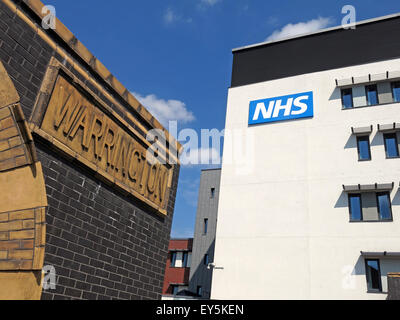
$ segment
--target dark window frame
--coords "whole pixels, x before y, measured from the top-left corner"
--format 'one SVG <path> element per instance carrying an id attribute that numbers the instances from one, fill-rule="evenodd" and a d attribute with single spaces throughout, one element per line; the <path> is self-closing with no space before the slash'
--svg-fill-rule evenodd
<path id="1" fill-rule="evenodd" d="M 373 106 L 380 105 L 379 100 L 379 96 L 378 91 L 377 84 L 369 84 L 371 85 L 366 85 L 365 87 L 365 91 L 367 103 L 367 106 Z M 368 97 L 368 92 L 370 91 L 367 89 L 372 87 L 376 88 L 375 89 L 374 91 L 376 92 L 376 103 L 372 104 L 370 104 Z"/>
<path id="2" fill-rule="evenodd" d="M 346 89 L 341 89 L 341 95 L 342 109 L 353 109 L 354 107 L 353 96 L 353 92 L 352 88 L 344 88 Z M 350 91 L 351 101 L 350 99 L 351 103 L 351 107 L 345 107 L 344 100 L 344 98 L 343 100 L 345 94 L 343 94 L 347 91 Z"/>
<path id="3" fill-rule="evenodd" d="M 209 255 L 207 254 L 205 254 L 203 258 L 203 264 L 206 266 L 208 266 L 209 262 Z"/>
<path id="4" fill-rule="evenodd" d="M 376 195 L 376 199 L 378 215 L 379 221 L 393 221 L 392 203 L 391 202 L 390 193 L 388 192 L 377 192 Z M 386 219 L 381 219 L 380 209 L 379 207 L 379 203 L 378 196 L 380 195 L 387 195 L 389 202 L 390 218 Z"/>
<path id="5" fill-rule="evenodd" d="M 400 158 L 397 133 L 395 132 L 391 132 L 389 133 L 384 133 L 383 136 L 385 151 L 386 159 L 393 159 Z M 391 136 L 393 135 L 395 139 L 396 145 L 397 156 L 388 156 L 388 152 L 387 148 L 386 137 L 390 135 Z"/>
<path id="6" fill-rule="evenodd" d="M 175 268 L 176 266 L 177 255 L 177 251 L 171 251 L 170 262 L 170 266 L 171 268 Z M 174 256 L 174 260 L 173 258 Z"/>
<path id="7" fill-rule="evenodd" d="M 379 293 L 383 292 L 382 287 L 382 277 L 380 264 L 380 260 L 378 259 L 365 259 L 365 271 L 367 283 L 367 292 L 372 293 Z M 368 261 L 377 261 L 378 267 L 379 280 L 378 285 L 379 283 L 379 289 L 370 289 L 369 286 L 368 265 Z"/>
<path id="8" fill-rule="evenodd" d="M 197 288 L 196 292 L 198 296 L 202 296 L 202 286 L 197 286 Z"/>
<path id="9" fill-rule="evenodd" d="M 182 266 L 183 268 L 187 268 L 188 265 L 189 253 L 185 251 L 185 252 L 182 253 Z"/>
<path id="10" fill-rule="evenodd" d="M 210 198 L 213 199 L 215 198 L 216 188 L 214 187 L 212 187 L 210 193 Z"/>
<path id="11" fill-rule="evenodd" d="M 363 215 L 362 198 L 361 193 L 349 193 L 348 196 L 348 202 L 349 212 L 350 222 L 363 222 Z M 350 198 L 356 196 L 358 196 L 360 200 L 360 220 L 352 219 L 352 211 Z"/>
<path id="12" fill-rule="evenodd" d="M 176 295 L 179 293 L 179 285 L 171 285 L 171 294 L 175 296 Z M 174 293 L 174 292 L 176 288 L 176 293 Z"/>
<path id="13" fill-rule="evenodd" d="M 370 142 L 370 136 L 368 135 L 361 135 L 356 137 L 357 145 L 358 157 L 358 161 L 371 161 L 372 159 L 371 149 Z M 365 139 L 366 138 L 368 142 L 368 146 L 369 158 L 365 159 L 361 159 L 360 155 L 361 155 L 360 151 L 359 142 L 361 139 Z"/>
<path id="14" fill-rule="evenodd" d="M 398 101 L 395 100 L 395 95 L 394 93 L 395 85 L 398 85 L 400 88 L 400 81 L 393 81 L 392 83 L 391 81 L 391 85 L 392 97 L 393 103 L 400 103 L 400 100 Z"/>
<path id="15" fill-rule="evenodd" d="M 204 218 L 203 225 L 203 235 L 206 235 L 208 232 L 208 224 L 209 220 L 208 218 Z"/>

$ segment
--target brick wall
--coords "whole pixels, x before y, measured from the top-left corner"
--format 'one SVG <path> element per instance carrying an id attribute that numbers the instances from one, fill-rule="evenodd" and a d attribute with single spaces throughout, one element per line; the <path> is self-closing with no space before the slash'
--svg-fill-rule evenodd
<path id="1" fill-rule="evenodd" d="M 179 174 L 179 165 L 175 168 L 168 207 L 168 216 L 163 218 L 152 213 L 138 201 L 127 198 L 98 180 L 88 171 L 77 163 L 66 160 L 38 137 L 34 137 L 39 159 L 42 163 L 48 198 L 48 209 L 46 215 L 47 231 L 45 253 L 45 265 L 54 265 L 57 275 L 56 289 L 43 291 L 42 299 L 159 299 L 161 294 L 178 178 Z M 20 96 L 22 109 L 27 119 L 30 115 L 48 64 L 52 56 L 59 58 L 47 43 L 43 40 L 0 0 L 0 57 Z M 39 25 L 40 21 L 35 21 L 35 17 L 21 3 L 21 8 Z M 48 33 L 61 46 L 65 45 L 55 35 Z M 82 62 L 79 57 L 73 56 L 78 62 Z M 69 66 L 70 71 L 74 72 L 73 67 Z M 82 63 L 82 67 L 90 69 Z"/>

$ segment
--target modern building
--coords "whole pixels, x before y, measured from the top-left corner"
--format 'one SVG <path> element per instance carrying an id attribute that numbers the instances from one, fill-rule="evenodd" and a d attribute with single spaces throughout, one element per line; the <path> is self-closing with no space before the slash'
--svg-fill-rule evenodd
<path id="1" fill-rule="evenodd" d="M 199 192 L 194 235 L 192 262 L 190 273 L 189 290 L 195 293 L 204 299 L 209 299 L 210 297 L 213 269 L 212 265 L 214 258 L 215 241 L 218 209 L 218 202 L 220 191 L 220 183 L 221 169 L 204 169 L 201 173 Z"/>
<path id="2" fill-rule="evenodd" d="M 235 154 L 240 145 L 233 139 L 225 139 L 218 214 L 215 254 L 215 264 L 220 269 L 214 269 L 211 295 L 212 299 L 386 299 L 388 290 L 387 276 L 400 272 L 400 156 L 399 152 L 400 120 L 400 14 L 380 18 L 357 23 L 355 29 L 334 28 L 273 42 L 267 42 L 233 50 L 233 69 L 227 104 L 226 127 L 227 132 L 238 131 L 252 147 L 242 153 L 248 166 L 244 171 L 241 159 L 226 160 L 226 154 Z"/>
<path id="3" fill-rule="evenodd" d="M 189 283 L 189 278 L 192 256 L 193 237 L 186 239 L 171 239 L 169 243 L 168 252 L 168 257 L 165 270 L 165 274 L 162 295 L 162 299 L 166 300 L 170 300 L 177 296 L 186 296 L 188 291 Z"/>
<path id="4" fill-rule="evenodd" d="M 0 299 L 160 299 L 161 295 L 180 167 L 177 159 L 181 146 L 113 74 L 38 0 L 0 0 Z M 158 129 L 165 133 L 165 139 L 148 140 L 148 131 Z M 160 161 L 148 158 L 147 151 L 156 146 Z"/>

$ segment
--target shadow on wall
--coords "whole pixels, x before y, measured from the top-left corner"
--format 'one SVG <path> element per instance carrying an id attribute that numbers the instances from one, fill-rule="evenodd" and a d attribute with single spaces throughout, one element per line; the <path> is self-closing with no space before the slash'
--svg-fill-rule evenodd
<path id="1" fill-rule="evenodd" d="M 344 147 L 345 149 L 356 148 L 357 148 L 357 140 L 356 136 L 352 134 L 347 141 Z"/>
<path id="2" fill-rule="evenodd" d="M 213 273 L 213 269 L 208 269 L 203 260 L 205 254 L 207 254 L 209 258 L 209 263 L 214 262 L 215 240 L 215 238 L 207 250 L 203 255 L 197 268 L 194 272 L 192 277 L 189 283 L 189 289 L 196 294 L 196 290 L 198 286 L 202 286 L 203 295 L 202 295 L 204 299 L 210 299 L 211 293 L 211 286 Z"/>
<path id="3" fill-rule="evenodd" d="M 336 100 L 340 99 L 341 101 L 341 89 L 337 87 L 336 87 L 332 93 L 329 99 L 329 101 Z"/>
<path id="4" fill-rule="evenodd" d="M 400 188 L 398 188 L 398 189 L 392 200 L 392 205 L 400 205 Z"/>
<path id="5" fill-rule="evenodd" d="M 376 133 L 373 138 L 370 145 L 373 146 L 380 146 L 384 145 L 383 134 L 381 133 Z"/>
<path id="6" fill-rule="evenodd" d="M 347 208 L 348 206 L 348 194 L 343 191 L 342 191 L 334 207 L 335 208 Z"/>
<path id="7" fill-rule="evenodd" d="M 365 275 L 365 265 L 364 258 L 360 255 L 357 261 L 351 274 L 354 275 Z"/>

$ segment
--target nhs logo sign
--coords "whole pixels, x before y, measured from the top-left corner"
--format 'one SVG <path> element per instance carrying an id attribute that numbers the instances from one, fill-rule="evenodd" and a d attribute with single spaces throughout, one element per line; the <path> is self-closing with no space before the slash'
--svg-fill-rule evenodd
<path id="1" fill-rule="evenodd" d="M 252 101 L 250 102 L 249 119 L 249 125 L 263 123 L 273 122 L 303 118 L 314 117 L 313 100 L 313 92 L 304 92 L 306 93 L 301 93 L 284 96 Z"/>

